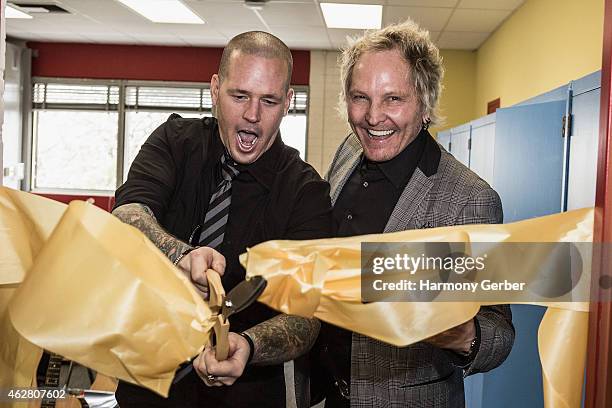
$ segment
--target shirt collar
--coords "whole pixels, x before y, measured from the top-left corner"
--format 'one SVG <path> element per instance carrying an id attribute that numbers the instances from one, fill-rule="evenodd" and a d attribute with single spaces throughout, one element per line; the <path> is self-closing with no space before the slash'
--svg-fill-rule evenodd
<path id="1" fill-rule="evenodd" d="M 247 172 L 253 176 L 259 183 L 269 190 L 273 185 L 277 172 L 276 167 L 280 159 L 284 144 L 279 130 L 277 135 L 274 141 L 268 150 L 261 155 L 254 163 L 248 164 L 237 164 L 235 167 L 241 172 Z M 211 151 L 218 160 L 211 161 L 211 163 L 217 163 L 223 153 L 225 148 L 221 140 L 218 128 L 218 125 L 215 120 L 215 131 L 216 141 Z"/>
<path id="2" fill-rule="evenodd" d="M 389 161 L 375 163 L 387 179 L 398 189 L 402 189 L 405 187 L 418 165 L 421 161 L 427 140 L 427 132 L 421 131 L 414 140 L 410 143 L 396 156 Z M 364 163 L 369 165 L 372 163 L 365 159 Z"/>
<path id="3" fill-rule="evenodd" d="M 273 185 L 277 172 L 277 165 L 279 162 L 284 143 L 282 141 L 280 129 L 274 141 L 268 150 L 263 153 L 255 162 L 246 165 L 242 164 L 238 164 L 237 167 L 240 172 L 248 172 L 261 184 L 269 190 Z"/>
<path id="4" fill-rule="evenodd" d="M 439 145 L 429 133 L 427 130 L 423 129 L 420 133 L 425 135 L 425 140 L 426 140 L 423 152 L 419 161 L 418 168 L 423 172 L 425 176 L 430 177 L 437 173 L 439 165 L 441 158 L 441 150 Z"/>

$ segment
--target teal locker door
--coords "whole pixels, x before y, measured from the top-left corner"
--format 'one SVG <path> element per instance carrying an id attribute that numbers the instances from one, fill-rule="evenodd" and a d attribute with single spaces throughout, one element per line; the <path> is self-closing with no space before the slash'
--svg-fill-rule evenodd
<path id="1" fill-rule="evenodd" d="M 470 154 L 469 150 L 470 136 L 470 124 L 467 124 L 454 128 L 450 130 L 451 136 L 451 152 L 454 157 L 459 161 L 465 165 L 469 167 Z"/>
<path id="2" fill-rule="evenodd" d="M 561 207 L 562 166 L 563 140 L 561 133 L 563 116 L 566 108 L 566 101 L 544 103 L 511 107 L 497 110 L 495 124 L 495 140 L 493 170 L 493 186 L 500 195 L 504 211 L 504 222 L 512 222 L 559 212 Z M 470 408 L 542 408 L 543 402 L 541 368 L 537 346 L 537 331 L 544 312 L 544 307 L 521 305 L 512 305 L 513 321 L 516 331 L 515 345 L 507 360 L 495 370 L 476 376 L 466 383 L 466 402 Z"/>

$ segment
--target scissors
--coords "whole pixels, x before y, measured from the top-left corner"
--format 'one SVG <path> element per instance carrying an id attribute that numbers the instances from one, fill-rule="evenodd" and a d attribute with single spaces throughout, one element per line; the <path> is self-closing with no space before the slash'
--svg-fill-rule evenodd
<path id="1" fill-rule="evenodd" d="M 255 302 L 264 290 L 268 282 L 262 276 L 255 276 L 241 282 L 233 288 L 230 292 L 226 294 L 221 282 L 220 274 L 209 268 L 206 272 L 210 294 L 209 301 L 209 307 L 213 313 L 214 325 L 211 334 L 210 344 L 215 345 L 215 358 L 219 361 L 226 360 L 229 353 L 229 341 L 228 336 L 230 327 L 228 318 L 232 315 L 243 310 Z M 175 384 L 183 378 L 193 369 L 193 365 L 190 363 L 179 369 L 172 383 Z"/>

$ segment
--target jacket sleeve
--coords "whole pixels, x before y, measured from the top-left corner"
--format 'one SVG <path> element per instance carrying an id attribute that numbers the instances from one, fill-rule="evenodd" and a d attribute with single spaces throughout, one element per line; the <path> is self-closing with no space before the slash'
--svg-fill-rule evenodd
<path id="1" fill-rule="evenodd" d="M 502 364 L 509 354 L 513 345 L 515 334 L 510 305 L 495 305 L 493 306 L 483 306 L 475 317 L 480 334 L 478 348 L 471 363 L 465 369 L 465 376 L 480 372 L 486 372 Z M 503 223 L 503 214 L 501 201 L 497 193 L 491 188 L 487 187 L 471 198 L 461 212 L 455 224 L 468 224 Z"/>
<path id="2" fill-rule="evenodd" d="M 326 238 L 332 236 L 333 229 L 331 202 L 329 192 L 329 184 L 317 176 L 305 184 L 300 190 L 295 200 L 296 204 L 290 216 L 290 223 L 285 238 L 298 240 Z"/>

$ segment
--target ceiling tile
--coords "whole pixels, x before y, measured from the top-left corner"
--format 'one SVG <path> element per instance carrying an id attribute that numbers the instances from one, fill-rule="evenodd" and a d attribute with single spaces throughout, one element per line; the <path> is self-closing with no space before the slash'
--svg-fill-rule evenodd
<path id="1" fill-rule="evenodd" d="M 114 0 L 98 1 L 100 0 L 62 0 L 57 3 L 77 15 L 85 17 L 104 23 L 110 22 L 121 23 L 139 23 L 150 22 L 147 19 L 126 6 Z"/>
<path id="2" fill-rule="evenodd" d="M 490 33 L 459 32 L 444 31 L 441 35 L 437 42 L 438 47 L 442 49 L 454 49 L 475 50 L 489 37 Z"/>
<path id="3" fill-rule="evenodd" d="M 62 33 L 56 32 L 42 32 L 37 34 L 41 37 L 46 41 L 61 42 L 91 42 L 86 38 L 79 35 L 75 35 L 74 33 L 66 32 Z"/>
<path id="4" fill-rule="evenodd" d="M 451 8 L 455 7 L 459 0 L 387 0 L 386 4 L 391 6 L 395 5 L 402 6 L 412 6 L 435 7 L 447 7 Z"/>
<path id="5" fill-rule="evenodd" d="M 47 15 L 46 18 L 35 18 L 37 27 L 36 28 L 37 31 L 52 31 L 61 30 L 88 33 L 104 33 L 113 31 L 111 27 L 107 24 L 102 23 L 82 15 L 65 16 L 57 15 Z"/>
<path id="6" fill-rule="evenodd" d="M 85 36 L 91 42 L 103 44 L 141 44 L 136 38 L 130 36 L 117 33 L 108 33 L 103 35 L 97 34 L 89 34 Z"/>
<path id="7" fill-rule="evenodd" d="M 244 4 L 245 0 L 180 0 L 190 5 L 193 3 L 221 3 L 225 4 L 230 3 L 237 3 Z M 295 3 L 307 3 L 309 4 L 313 2 L 313 0 L 270 0 L 276 3 L 286 3 L 286 4 L 290 3 L 294 4 Z"/>
<path id="8" fill-rule="evenodd" d="M 295 50 L 328 50 L 333 48 L 328 40 L 322 41 L 308 40 L 307 42 L 294 40 L 284 41 L 290 49 Z"/>
<path id="9" fill-rule="evenodd" d="M 402 22 L 409 18 L 418 23 L 421 27 L 430 31 L 439 31 L 443 29 L 447 22 L 453 10 L 449 8 L 433 8 L 411 7 L 387 6 L 383 8 L 383 21 L 384 25 L 395 23 Z"/>
<path id="10" fill-rule="evenodd" d="M 317 4 L 313 2 L 309 4 L 300 4 L 269 3 L 259 12 L 269 26 L 278 25 L 295 25 L 297 30 L 301 26 L 325 26 L 321 12 Z"/>
<path id="11" fill-rule="evenodd" d="M 184 41 L 191 46 L 206 47 L 223 47 L 228 43 L 228 39 L 223 36 L 220 36 L 216 38 L 205 37 L 199 36 L 188 36 L 180 35 L 179 37 Z"/>
<path id="12" fill-rule="evenodd" d="M 39 18 L 35 18 L 31 19 L 7 19 L 6 22 L 7 31 L 13 27 L 20 30 L 34 33 L 61 32 L 66 31 L 65 28 L 60 25 L 54 24 L 50 21 Z"/>
<path id="13" fill-rule="evenodd" d="M 461 0 L 459 3 L 458 8 L 486 9 L 505 10 L 513 10 L 517 8 L 523 4 L 525 0 Z"/>
<path id="14" fill-rule="evenodd" d="M 508 10 L 487 10 L 465 9 L 457 9 L 452 15 L 445 30 L 452 31 L 481 32 L 493 32 L 512 12 Z"/>
<path id="15" fill-rule="evenodd" d="M 256 14 L 250 9 L 244 6 L 244 2 L 234 3 L 225 1 L 221 2 L 212 2 L 192 1 L 188 3 L 191 9 L 204 19 L 207 23 L 216 24 L 226 24 L 247 26 L 251 24 L 261 23 Z"/>
<path id="16" fill-rule="evenodd" d="M 271 32 L 285 42 L 290 41 L 295 41 L 304 43 L 309 41 L 318 42 L 316 43 L 325 42 L 330 43 L 327 35 L 327 31 L 325 27 L 314 27 L 306 26 L 302 27 L 298 30 L 292 26 L 271 26 Z"/>
<path id="17" fill-rule="evenodd" d="M 36 27 L 36 24 L 29 19 L 6 19 L 6 29 L 8 34 L 11 30 L 20 31 L 32 31 L 32 29 Z"/>
<path id="18" fill-rule="evenodd" d="M 37 34 L 26 32 L 21 32 L 11 33 L 7 32 L 7 36 L 13 38 L 17 40 L 34 41 L 44 41 L 44 38 Z M 11 40 L 8 37 L 7 40 Z"/>
<path id="19" fill-rule="evenodd" d="M 436 41 L 437 41 L 439 36 L 440 36 L 441 32 L 437 31 L 431 31 L 429 32 L 430 38 L 433 42 L 437 44 Z"/>
<path id="20" fill-rule="evenodd" d="M 348 43 L 347 37 L 356 38 L 360 37 L 364 34 L 364 30 L 348 29 L 328 29 L 328 34 L 333 46 L 336 48 L 341 48 L 345 47 Z"/>
<path id="21" fill-rule="evenodd" d="M 8 35 L 18 38 L 54 41 L 92 41 L 104 43 L 127 43 L 184 44 L 194 46 L 222 46 L 236 34 L 251 30 L 266 30 L 266 25 L 261 22 L 256 13 L 244 6 L 244 0 L 181 0 L 208 22 L 204 25 L 158 24 L 151 22 L 115 0 L 31 0 L 35 2 L 54 2 L 70 11 L 72 15 L 38 15 L 32 20 L 10 20 L 6 22 Z M 472 49 L 480 45 L 490 31 L 494 30 L 523 0 L 328 0 L 332 2 L 372 4 L 383 4 L 383 20 L 385 24 L 402 21 L 410 17 L 429 30 L 433 39 L 439 41 L 440 47 L 466 49 Z M 323 0 L 272 0 L 259 12 L 270 29 L 293 48 L 308 49 L 335 49 L 346 44 L 346 35 L 359 36 L 363 30 L 326 29 L 319 6 Z M 443 27 L 453 33 L 437 34 Z"/>
<path id="22" fill-rule="evenodd" d="M 384 0 L 320 0 L 317 2 L 322 3 L 333 3 L 354 4 L 358 4 L 379 5 L 386 5 L 388 1 Z"/>
<path id="23" fill-rule="evenodd" d="M 225 35 L 216 31 L 211 30 L 204 33 L 193 34 L 187 33 L 176 33 L 175 35 L 185 40 L 190 43 L 195 42 L 199 44 L 203 44 L 207 41 L 211 41 L 211 45 L 216 45 L 220 42 L 225 45 L 228 39 Z"/>
<path id="24" fill-rule="evenodd" d="M 130 26 L 123 24 L 113 22 L 106 25 L 110 29 L 123 34 L 134 36 L 132 37 L 151 35 L 168 35 L 170 38 L 174 33 L 173 26 L 176 26 L 173 24 L 158 24 L 154 23 L 148 24 L 149 23 L 139 24 L 133 24 Z"/>
<path id="25" fill-rule="evenodd" d="M 177 46 L 185 46 L 190 45 L 181 38 L 176 36 L 160 35 L 138 35 L 134 37 L 140 42 L 144 44 L 158 45 Z"/>
<path id="26" fill-rule="evenodd" d="M 218 32 L 222 35 L 228 40 L 232 38 L 237 35 L 247 31 L 257 30 L 262 31 L 267 31 L 266 27 L 259 23 L 259 25 L 239 26 L 225 26 L 221 25 L 216 27 Z"/>
<path id="27" fill-rule="evenodd" d="M 165 34 L 170 36 L 175 35 L 201 36 L 206 37 L 206 36 L 217 37 L 222 35 L 210 24 L 201 25 L 193 24 L 153 24 L 142 28 L 142 30 L 149 34 L 163 35 Z"/>

